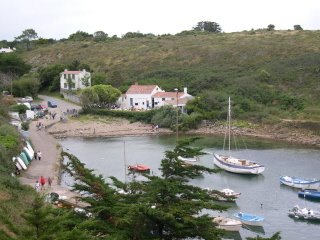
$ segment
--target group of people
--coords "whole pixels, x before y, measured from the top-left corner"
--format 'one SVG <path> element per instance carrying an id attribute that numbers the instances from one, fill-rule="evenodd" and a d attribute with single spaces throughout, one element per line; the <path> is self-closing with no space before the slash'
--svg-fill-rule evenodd
<path id="1" fill-rule="evenodd" d="M 34 154 L 34 158 L 35 160 L 39 160 L 40 161 L 42 157 L 42 155 L 41 151 L 36 152 L 35 150 Z"/>
<path id="2" fill-rule="evenodd" d="M 57 113 L 55 112 L 53 112 L 53 113 L 49 111 L 49 118 L 50 120 L 54 120 Z"/>
<path id="3" fill-rule="evenodd" d="M 45 186 L 46 182 L 48 184 L 48 188 L 51 188 L 52 180 L 54 180 L 50 177 L 49 177 L 46 179 L 45 177 L 41 176 L 38 181 L 37 179 L 35 185 L 35 190 L 38 192 L 42 191 L 40 190 L 45 190 Z"/>

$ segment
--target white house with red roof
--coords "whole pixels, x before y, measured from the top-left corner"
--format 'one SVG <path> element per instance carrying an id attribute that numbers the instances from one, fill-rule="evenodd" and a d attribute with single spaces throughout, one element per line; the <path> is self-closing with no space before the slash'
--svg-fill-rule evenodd
<path id="1" fill-rule="evenodd" d="M 64 72 L 60 73 L 60 87 L 62 91 L 65 90 L 73 90 L 82 89 L 86 87 L 91 86 L 91 73 L 86 71 L 84 68 L 82 71 L 72 71 L 65 69 Z M 70 79 L 72 83 L 70 87 L 68 83 L 71 82 L 67 80 Z"/>
<path id="2" fill-rule="evenodd" d="M 145 110 L 163 106 L 166 105 L 171 105 L 175 107 L 179 107 L 183 110 L 185 106 L 187 101 L 194 97 L 187 93 L 187 88 L 184 88 L 184 92 L 166 92 L 156 85 L 142 85 L 134 84 L 136 85 L 131 85 L 129 89 L 127 90 L 126 94 L 122 95 L 120 101 L 120 105 L 122 109 L 128 109 Z"/>

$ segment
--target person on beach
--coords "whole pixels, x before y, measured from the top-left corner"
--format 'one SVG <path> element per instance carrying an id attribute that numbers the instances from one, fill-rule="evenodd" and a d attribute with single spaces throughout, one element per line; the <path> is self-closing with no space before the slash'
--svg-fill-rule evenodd
<path id="1" fill-rule="evenodd" d="M 37 153 L 38 160 L 40 161 L 42 157 L 42 154 L 39 150 Z"/>
<path id="2" fill-rule="evenodd" d="M 34 160 L 37 160 L 37 153 L 38 152 L 34 151 Z"/>
<path id="3" fill-rule="evenodd" d="M 36 192 L 39 192 L 40 190 L 40 184 L 38 180 L 36 180 L 35 187 Z"/>
<path id="4" fill-rule="evenodd" d="M 47 180 L 48 182 L 48 187 L 51 188 L 52 180 L 49 176 Z"/>
<path id="5" fill-rule="evenodd" d="M 44 186 L 46 181 L 46 180 L 42 175 L 40 178 L 41 190 L 42 190 L 46 187 Z"/>

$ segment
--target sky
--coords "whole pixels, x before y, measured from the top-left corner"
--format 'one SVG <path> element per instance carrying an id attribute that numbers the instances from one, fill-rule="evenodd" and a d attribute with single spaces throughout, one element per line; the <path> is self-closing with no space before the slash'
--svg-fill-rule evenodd
<path id="1" fill-rule="evenodd" d="M 209 21 L 218 23 L 221 27 L 223 32 L 237 32 L 254 29 L 265 28 L 270 24 L 274 25 L 276 30 L 282 30 L 293 29 L 293 25 L 299 25 L 305 30 L 320 30 L 320 0 L 0 0 L 0 40 L 12 41 L 26 29 L 34 29 L 39 37 L 56 39 L 67 38 L 71 34 L 80 30 L 92 34 L 97 31 L 103 31 L 110 36 L 116 35 L 120 37 L 128 32 L 135 32 L 159 34 L 175 34 L 185 30 L 191 30 L 199 21 Z"/>

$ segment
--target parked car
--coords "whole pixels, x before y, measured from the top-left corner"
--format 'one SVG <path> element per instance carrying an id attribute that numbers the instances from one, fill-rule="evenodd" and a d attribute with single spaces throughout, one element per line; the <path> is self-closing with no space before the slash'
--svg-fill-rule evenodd
<path id="1" fill-rule="evenodd" d="M 25 100 L 28 102 L 32 102 L 33 100 L 34 99 L 30 96 L 25 96 Z"/>
<path id="2" fill-rule="evenodd" d="M 48 107 L 52 108 L 56 108 L 57 107 L 57 103 L 53 101 L 49 101 L 47 102 L 48 106 Z"/>

